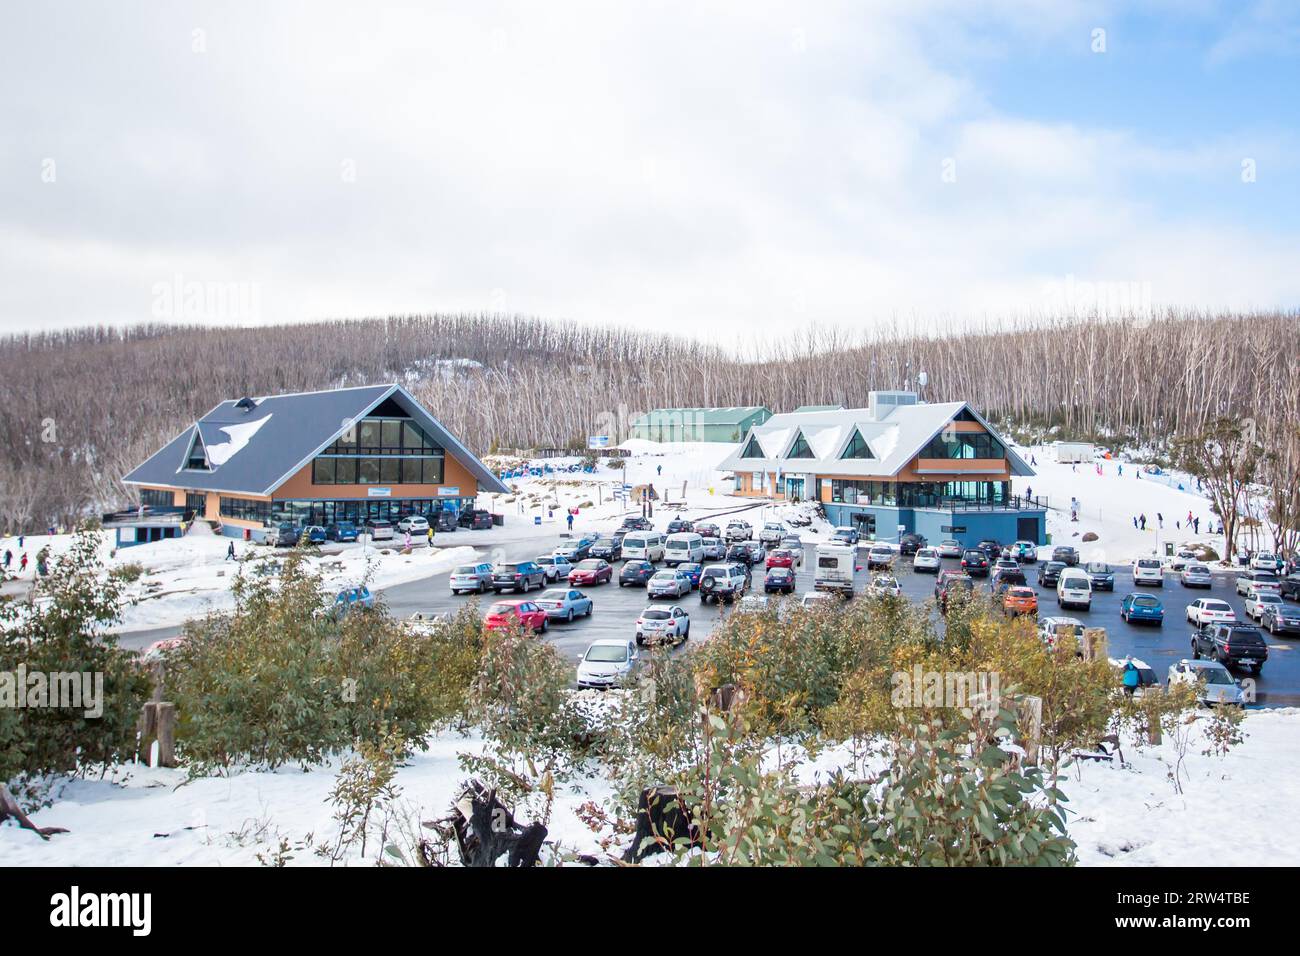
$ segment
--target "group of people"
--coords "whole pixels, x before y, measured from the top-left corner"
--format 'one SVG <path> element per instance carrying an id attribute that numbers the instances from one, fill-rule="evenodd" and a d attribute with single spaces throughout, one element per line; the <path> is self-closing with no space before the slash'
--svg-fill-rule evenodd
<path id="1" fill-rule="evenodd" d="M 1197 535 L 1200 535 L 1200 516 L 1195 516 L 1190 509 L 1185 520 L 1176 520 L 1176 529 L 1183 530 L 1185 523 L 1186 529 Z M 1140 513 L 1132 517 L 1133 526 L 1139 530 L 1145 531 L 1148 521 L 1146 513 Z M 1157 512 L 1156 517 L 1157 527 L 1161 529 L 1165 527 L 1162 513 Z M 1216 533 L 1213 522 L 1207 522 L 1207 532 L 1211 534 Z M 1222 533 L 1221 526 L 1217 533 Z"/>

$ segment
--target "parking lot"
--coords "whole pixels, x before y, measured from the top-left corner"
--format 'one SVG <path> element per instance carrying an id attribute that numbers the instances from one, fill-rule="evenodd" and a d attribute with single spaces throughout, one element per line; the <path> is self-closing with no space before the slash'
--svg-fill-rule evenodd
<path id="1" fill-rule="evenodd" d="M 1060 615 L 1078 618 L 1084 625 L 1106 627 L 1111 657 L 1135 656 L 1151 665 L 1163 682 L 1170 664 L 1190 654 L 1190 626 L 1185 621 L 1185 607 L 1198 598 L 1210 596 L 1228 601 L 1242 621 L 1246 620 L 1241 599 L 1235 593 L 1232 572 L 1216 573 L 1213 589 L 1183 589 L 1176 575 L 1166 574 L 1163 589 L 1133 588 L 1127 567 L 1116 570 L 1114 592 L 1094 592 L 1091 610 L 1063 610 Z M 545 638 L 575 664 L 593 639 L 633 637 L 635 617 L 649 604 L 644 588 L 620 587 L 615 583 L 580 589 L 594 599 L 594 615 L 570 624 L 552 624 Z M 1262 706 L 1300 706 L 1300 639 L 1266 635 L 1270 656 L 1261 674 L 1256 677 L 1257 703 Z M 453 597 L 450 593 L 447 574 L 392 587 L 383 592 L 391 612 L 402 618 L 414 612 L 453 612 L 474 599 L 484 611 L 494 596 Z M 1166 607 L 1163 627 L 1124 623 L 1118 615 L 1123 595 L 1135 589 L 1157 594 Z M 723 615 L 732 609 L 726 605 L 703 604 L 696 593 L 681 599 L 652 602 L 666 606 L 678 602 L 691 616 L 691 642 L 706 639 Z M 932 598 L 935 574 L 913 572 L 910 559 L 899 557 L 894 570 L 905 597 L 920 603 Z M 549 542 L 534 539 L 504 547 L 505 561 L 538 558 Z M 796 571 L 796 597 L 813 588 L 814 545 L 806 545 L 803 566 Z M 1037 588 L 1034 566 L 1025 565 L 1027 580 L 1039 593 L 1041 615 L 1058 614 L 1054 589 Z M 864 569 L 856 575 L 857 590 L 861 594 L 870 578 Z M 753 593 L 761 593 L 762 568 L 755 567 Z M 987 592 L 987 579 L 976 579 L 977 588 Z M 957 559 L 944 559 L 944 567 L 957 568 Z M 865 565 L 865 553 L 860 553 L 860 563 Z"/>

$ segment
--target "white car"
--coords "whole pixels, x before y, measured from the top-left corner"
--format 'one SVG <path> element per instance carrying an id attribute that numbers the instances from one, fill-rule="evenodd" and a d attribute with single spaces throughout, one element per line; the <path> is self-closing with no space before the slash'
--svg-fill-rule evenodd
<path id="1" fill-rule="evenodd" d="M 778 522 L 767 522 L 759 532 L 758 540 L 762 543 L 770 547 L 777 545 L 784 536 L 788 534 L 788 529 L 782 524 Z"/>
<path id="2" fill-rule="evenodd" d="M 1242 570 L 1236 580 L 1236 594 L 1244 596 L 1253 587 L 1260 589 L 1270 588 L 1280 592 L 1280 582 L 1275 573 L 1271 571 L 1255 570 Z"/>
<path id="3" fill-rule="evenodd" d="M 749 540 L 752 534 L 752 528 L 747 522 L 736 520 L 729 522 L 724 532 L 724 541 L 728 543 L 745 541 Z"/>
<path id="4" fill-rule="evenodd" d="M 1057 601 L 1059 606 L 1063 608 L 1072 606 L 1081 607 L 1085 610 L 1090 609 L 1092 592 L 1090 576 L 1084 571 L 1076 567 L 1067 567 L 1060 572 L 1057 585 Z"/>
<path id="5" fill-rule="evenodd" d="M 1188 549 L 1179 549 L 1175 556 L 1166 560 L 1166 566 L 1169 570 L 1177 572 L 1184 570 L 1189 564 L 1198 563 L 1199 559 L 1195 552 Z"/>
<path id="6" fill-rule="evenodd" d="M 1211 588 L 1214 583 L 1210 569 L 1203 564 L 1189 563 L 1183 567 L 1180 573 L 1180 581 L 1183 587 Z"/>
<path id="7" fill-rule="evenodd" d="M 811 608 L 832 600 L 833 595 L 825 591 L 810 591 L 803 594 L 801 598 L 801 605 L 805 608 Z"/>
<path id="8" fill-rule="evenodd" d="M 670 640 L 674 643 L 679 643 L 689 638 L 690 620 L 688 613 L 680 606 L 675 605 L 668 607 L 649 607 L 642 611 L 636 622 L 636 644 L 643 644 L 655 641 Z"/>
<path id="9" fill-rule="evenodd" d="M 886 545 L 877 544 L 870 547 L 867 556 L 867 565 L 868 569 L 892 567 L 895 556 L 893 549 Z"/>
<path id="10" fill-rule="evenodd" d="M 1276 555 L 1270 552 L 1258 552 L 1251 558 L 1250 567 L 1255 570 L 1260 570 L 1276 572 L 1280 565 Z"/>
<path id="11" fill-rule="evenodd" d="M 1256 621 L 1261 621 L 1266 605 L 1272 605 L 1278 608 L 1284 604 L 1278 591 L 1267 588 L 1261 589 L 1253 586 L 1248 592 L 1244 604 L 1244 610 L 1247 617 Z"/>
<path id="12" fill-rule="evenodd" d="M 899 583 L 892 575 L 883 574 L 875 576 L 866 590 L 869 596 L 880 596 L 901 597 L 902 593 Z"/>
<path id="13" fill-rule="evenodd" d="M 1241 688 L 1224 665 L 1216 661 L 1184 659 L 1170 666 L 1168 673 L 1169 684 L 1191 684 L 1199 687 L 1198 698 L 1200 702 L 1208 705 L 1221 704 L 1245 706 L 1245 696 Z"/>
<path id="14" fill-rule="evenodd" d="M 648 597 L 652 598 L 666 597 L 679 598 L 691 592 L 693 588 L 690 577 L 684 572 L 676 570 L 661 570 L 652 576 L 647 583 L 647 589 Z"/>
<path id="15" fill-rule="evenodd" d="M 736 610 L 740 612 L 751 612 L 760 613 L 766 611 L 769 607 L 771 603 L 767 595 L 752 594 L 743 596 L 737 606 Z"/>
<path id="16" fill-rule="evenodd" d="M 1046 646 L 1054 646 L 1062 630 L 1080 640 L 1084 630 L 1084 624 L 1076 618 L 1059 616 L 1050 616 L 1039 619 L 1038 635 Z"/>
<path id="17" fill-rule="evenodd" d="M 925 547 L 917 550 L 913 559 L 913 570 L 917 572 L 938 572 L 941 566 L 941 558 L 938 549 L 930 547 Z"/>
<path id="18" fill-rule="evenodd" d="M 1132 572 L 1132 578 L 1134 586 L 1146 586 L 1163 587 L 1163 564 L 1158 558 L 1140 558 L 1134 564 Z"/>
<path id="19" fill-rule="evenodd" d="M 543 569 L 547 582 L 554 582 L 567 579 L 569 574 L 575 566 L 567 557 L 556 554 L 554 555 L 537 557 L 536 561 Z"/>
<path id="20" fill-rule="evenodd" d="M 411 515 L 403 518 L 399 521 L 397 526 L 402 532 L 409 533 L 414 536 L 427 534 L 429 527 L 428 521 L 425 517 L 417 515 Z"/>
<path id="21" fill-rule="evenodd" d="M 1229 604 L 1223 600 L 1208 598 L 1204 598 L 1194 601 L 1186 607 L 1186 621 L 1198 625 L 1213 623 L 1235 622 L 1237 618 L 1235 613 Z"/>
<path id="22" fill-rule="evenodd" d="M 493 564 L 486 562 L 481 563 L 457 566 L 450 576 L 450 590 L 453 595 L 476 592 L 480 594 L 485 593 L 492 588 Z"/>
<path id="23" fill-rule="evenodd" d="M 606 689 L 627 680 L 632 674 L 637 664 L 639 657 L 635 644 L 631 641 L 610 639 L 601 639 L 591 643 L 577 666 L 577 683 L 580 688 Z"/>
<path id="24" fill-rule="evenodd" d="M 576 616 L 590 617 L 594 609 L 594 602 L 581 591 L 571 588 L 554 588 L 546 591 L 536 599 L 537 605 L 547 612 L 547 617 L 553 620 L 562 620 L 571 623 Z"/>

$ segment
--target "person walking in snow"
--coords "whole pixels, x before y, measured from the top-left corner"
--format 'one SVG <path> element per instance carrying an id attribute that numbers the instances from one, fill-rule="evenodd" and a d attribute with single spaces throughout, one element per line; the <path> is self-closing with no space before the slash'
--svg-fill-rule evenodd
<path id="1" fill-rule="evenodd" d="M 571 532 L 573 527 L 574 519 L 574 515 L 570 512 L 566 517 L 567 525 L 569 531 Z"/>
<path id="2" fill-rule="evenodd" d="M 434 538 L 434 528 L 431 522 L 427 530 L 427 546 L 431 548 L 433 546 Z"/>
<path id="3" fill-rule="evenodd" d="M 234 560 L 236 557 L 235 545 L 233 540 L 228 544 L 228 548 L 226 556 L 226 560 Z"/>
<path id="4" fill-rule="evenodd" d="M 662 466 L 661 464 L 657 466 L 657 475 L 660 476 L 662 475 Z"/>
<path id="5" fill-rule="evenodd" d="M 1140 530 L 1145 530 L 1146 522 L 1146 518 L 1144 512 L 1139 517 Z"/>
<path id="6" fill-rule="evenodd" d="M 1125 693 L 1129 696 L 1133 696 L 1138 686 L 1139 680 L 1139 673 L 1131 660 L 1127 661 L 1123 672 L 1122 679 Z"/>
<path id="7" fill-rule="evenodd" d="M 1122 463 L 1117 464 L 1118 472 L 1118 476 L 1122 477 L 1123 473 L 1123 468 Z"/>
<path id="8" fill-rule="evenodd" d="M 3 567 L 6 571 L 10 568 L 12 561 L 12 550 L 6 549 L 3 556 Z"/>
<path id="9" fill-rule="evenodd" d="M 20 573 L 25 571 L 27 567 L 28 563 L 28 557 L 25 552 L 21 555 L 20 566 Z"/>
<path id="10" fill-rule="evenodd" d="M 1192 522 L 1193 518 L 1193 514 L 1190 508 L 1187 516 L 1187 520 L 1189 524 Z"/>
<path id="11" fill-rule="evenodd" d="M 1196 534 L 1199 535 L 1199 516 L 1194 518 L 1193 524 Z"/>
<path id="12" fill-rule="evenodd" d="M 1132 516 L 1132 520 L 1134 528 L 1137 529 L 1138 527 L 1138 519 L 1136 515 Z"/>
<path id="13" fill-rule="evenodd" d="M 1162 513 L 1157 512 L 1158 527 L 1163 529 L 1163 518 Z"/>

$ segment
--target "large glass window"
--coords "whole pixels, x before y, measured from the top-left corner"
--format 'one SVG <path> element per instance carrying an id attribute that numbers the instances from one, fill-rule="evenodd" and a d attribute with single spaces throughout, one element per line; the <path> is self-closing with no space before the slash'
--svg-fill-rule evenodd
<path id="1" fill-rule="evenodd" d="M 174 492 L 152 489 L 143 489 L 140 493 L 140 503 L 147 508 L 174 508 Z"/>
<path id="2" fill-rule="evenodd" d="M 219 512 L 221 516 L 237 519 L 267 523 L 271 516 L 271 503 L 269 502 L 227 497 L 220 497 L 219 504 Z"/>
<path id="3" fill-rule="evenodd" d="M 788 456 L 787 457 L 791 459 L 811 459 L 816 457 L 801 431 L 794 443 Z"/>
<path id="4" fill-rule="evenodd" d="M 365 419 L 340 437 L 313 462 L 313 483 L 318 484 L 399 484 L 442 483 L 444 449 L 435 442 L 413 421 L 404 418 L 384 417 Z"/>
<path id="5" fill-rule="evenodd" d="M 748 459 L 760 459 L 766 457 L 761 447 L 757 441 L 756 437 L 751 437 L 740 457 Z"/>
<path id="6" fill-rule="evenodd" d="M 1005 450 L 999 441 L 987 433 L 970 433 L 945 431 L 933 439 L 920 453 L 920 458 L 973 459 L 996 459 L 1005 457 Z"/>
<path id="7" fill-rule="evenodd" d="M 841 456 L 842 459 L 873 459 L 874 457 L 869 446 L 859 431 L 855 429 L 854 435 Z"/>

